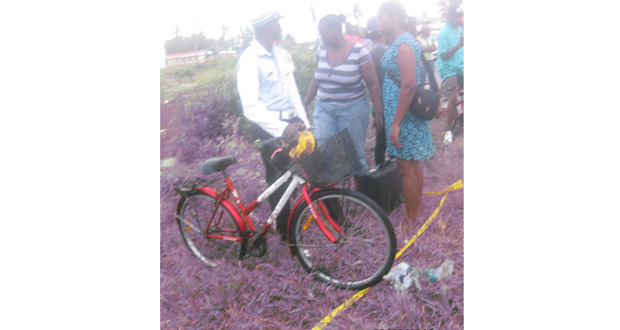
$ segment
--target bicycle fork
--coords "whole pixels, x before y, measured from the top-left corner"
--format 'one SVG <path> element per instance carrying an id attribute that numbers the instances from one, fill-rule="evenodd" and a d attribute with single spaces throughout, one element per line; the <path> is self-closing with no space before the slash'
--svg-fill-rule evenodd
<path id="1" fill-rule="evenodd" d="M 323 222 L 312 202 L 309 195 L 308 191 L 307 186 L 303 186 L 303 197 L 309 206 L 313 218 L 316 219 L 317 224 L 321 230 L 329 240 L 333 243 L 337 243 L 337 240 L 327 228 Z M 323 203 L 319 201 L 318 204 L 319 208 L 329 223 L 336 231 L 342 235 L 344 232 L 336 222 L 331 216 Z M 312 220 L 313 219 L 309 217 L 304 226 L 304 230 L 307 227 Z"/>

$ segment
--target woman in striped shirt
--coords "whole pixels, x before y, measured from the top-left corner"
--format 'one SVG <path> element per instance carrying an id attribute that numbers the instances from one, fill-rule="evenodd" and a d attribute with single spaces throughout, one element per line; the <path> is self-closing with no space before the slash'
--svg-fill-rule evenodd
<path id="1" fill-rule="evenodd" d="M 314 133 L 319 144 L 340 131 L 346 128 L 355 146 L 360 162 L 363 167 L 357 174 L 362 174 L 368 171 L 368 167 L 364 150 L 366 131 L 369 121 L 369 103 L 365 88 L 366 86 L 370 92 L 375 111 L 375 124 L 378 128 L 383 126 L 383 117 L 380 90 L 374 64 L 367 50 L 362 44 L 345 39 L 342 30 L 342 26 L 346 19 L 343 15 L 327 15 L 320 20 L 318 27 L 323 43 L 317 51 L 316 58 L 317 62 L 315 74 L 303 102 L 304 107 L 308 113 L 308 105 L 316 98 L 313 116 L 313 124 L 317 127 Z"/>

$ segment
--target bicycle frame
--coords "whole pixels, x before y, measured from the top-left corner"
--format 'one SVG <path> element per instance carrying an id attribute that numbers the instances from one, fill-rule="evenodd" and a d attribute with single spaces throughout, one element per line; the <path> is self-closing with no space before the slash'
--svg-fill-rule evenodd
<path id="1" fill-rule="evenodd" d="M 247 207 L 243 205 L 239 195 L 229 177 L 222 171 L 226 183 L 226 187 L 220 194 L 208 187 L 203 187 L 197 188 L 202 191 L 217 198 L 215 209 L 207 225 L 205 232 L 205 237 L 210 238 L 241 242 L 244 239 L 240 237 L 208 234 L 208 229 L 213 221 L 219 207 L 224 207 L 229 210 L 244 233 L 247 231 L 246 222 L 251 231 L 257 231 L 250 217 L 253 210 L 263 202 L 285 183 L 292 176 L 292 180 L 283 195 L 260 231 L 249 240 L 250 244 L 257 238 L 265 235 L 273 224 L 294 191 L 296 187 L 304 184 L 305 180 L 289 171 L 285 173 L 253 201 Z M 308 185 L 304 185 L 302 189 L 302 194 L 297 201 L 291 211 L 288 221 L 287 232 L 290 230 L 290 222 L 293 215 L 303 200 L 309 205 L 312 215 L 320 229 L 332 243 L 336 243 L 337 240 L 326 226 L 312 203 L 308 189 Z M 336 222 L 329 214 L 323 203 L 319 202 L 318 206 L 327 221 L 335 231 L 343 234 L 342 230 Z M 231 193 L 238 208 L 233 207 L 228 200 Z M 318 191 L 320 189 L 314 188 L 312 192 Z"/>

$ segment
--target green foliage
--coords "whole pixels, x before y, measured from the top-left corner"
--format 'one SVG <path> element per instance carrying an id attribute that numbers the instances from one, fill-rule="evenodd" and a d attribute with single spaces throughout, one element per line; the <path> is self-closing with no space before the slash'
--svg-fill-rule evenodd
<path id="1" fill-rule="evenodd" d="M 188 52 L 199 50 L 204 50 L 217 51 L 218 45 L 217 41 L 212 39 L 207 39 L 202 32 L 197 33 L 199 34 L 194 34 L 189 37 L 182 37 L 177 35 L 175 38 L 168 40 L 164 43 L 164 47 L 167 54 L 172 54 Z"/>
<path id="2" fill-rule="evenodd" d="M 246 27 L 245 29 L 240 29 L 240 34 L 238 37 L 239 42 L 238 43 L 242 46 L 239 48 L 243 49 L 247 48 L 254 37 L 254 33 L 252 29 Z"/>
<path id="3" fill-rule="evenodd" d="M 294 73 L 301 99 L 303 100 L 307 92 L 314 75 L 316 63 L 314 43 L 304 43 L 302 44 L 296 43 L 292 37 L 288 36 L 283 39 L 282 47 L 290 53 L 295 67 L 295 73 Z"/>
<path id="4" fill-rule="evenodd" d="M 461 0 L 438 0 L 437 4 L 438 4 L 439 9 L 438 13 L 443 14 L 447 9 L 450 5 L 459 5 L 459 6 L 465 1 Z"/>
<path id="5" fill-rule="evenodd" d="M 184 93 L 191 92 L 196 92 L 203 89 L 208 85 L 216 84 L 223 79 L 229 79 L 230 75 L 234 76 L 234 70 L 236 63 L 236 59 L 220 59 L 212 61 L 182 66 L 178 66 L 162 69 L 160 73 L 161 100 L 171 100 Z"/>
<path id="6" fill-rule="evenodd" d="M 202 150 L 203 156 L 208 145 L 199 142 L 205 139 L 213 139 L 213 131 L 228 137 L 231 133 L 231 125 L 240 117 L 238 135 L 248 140 L 252 139 L 251 124 L 244 116 L 237 88 L 237 79 L 235 71 L 237 59 L 217 59 L 209 62 L 166 68 L 160 71 L 160 94 L 161 102 L 175 102 L 183 105 L 176 110 L 177 121 L 189 135 L 185 134 L 177 142 L 184 141 L 185 145 L 181 149 Z M 291 36 L 287 36 L 281 45 L 291 54 L 295 67 L 295 77 L 302 100 L 305 95 L 314 74 L 315 62 L 315 51 L 312 43 L 298 44 Z M 197 154 L 188 154 L 183 157 L 185 162 L 199 158 Z M 202 132 L 207 130 L 211 133 Z"/>
<path id="7" fill-rule="evenodd" d="M 353 11 L 352 14 L 356 20 L 358 27 L 360 24 L 360 19 L 363 14 L 361 7 L 361 6 L 357 1 L 354 5 Z"/>
<path id="8" fill-rule="evenodd" d="M 233 49 L 245 49 L 250 43 L 255 35 L 251 28 L 239 29 L 239 35 L 231 38 L 226 38 L 230 31 L 228 26 L 224 25 L 222 27 L 222 35 L 217 39 L 206 38 L 202 31 L 197 34 L 194 34 L 189 37 L 178 36 L 178 26 L 175 32 L 175 37 L 165 41 L 164 46 L 166 54 L 172 54 L 203 50 L 212 51 L 213 53 L 217 53 L 221 51 Z"/>
<path id="9" fill-rule="evenodd" d="M 217 156 L 221 143 L 230 142 L 233 134 L 233 124 L 239 119 L 237 136 L 252 140 L 251 127 L 249 121 L 243 117 L 241 105 L 236 86 L 236 76 L 235 71 L 236 59 L 218 59 L 213 61 L 191 65 L 163 69 L 160 74 L 161 102 L 173 102 L 180 105 L 175 108 L 173 124 L 181 128 L 173 143 L 176 145 L 175 152 L 182 162 L 191 162 L 211 156 Z"/>

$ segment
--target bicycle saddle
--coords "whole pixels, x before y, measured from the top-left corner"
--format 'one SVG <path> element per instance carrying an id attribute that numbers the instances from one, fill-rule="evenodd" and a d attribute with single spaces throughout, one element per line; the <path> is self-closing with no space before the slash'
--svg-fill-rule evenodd
<path id="1" fill-rule="evenodd" d="M 227 156 L 229 157 L 214 158 L 206 160 L 201 166 L 202 172 L 207 175 L 215 172 L 219 172 L 225 170 L 229 166 L 236 163 L 236 158 L 233 156 Z"/>

